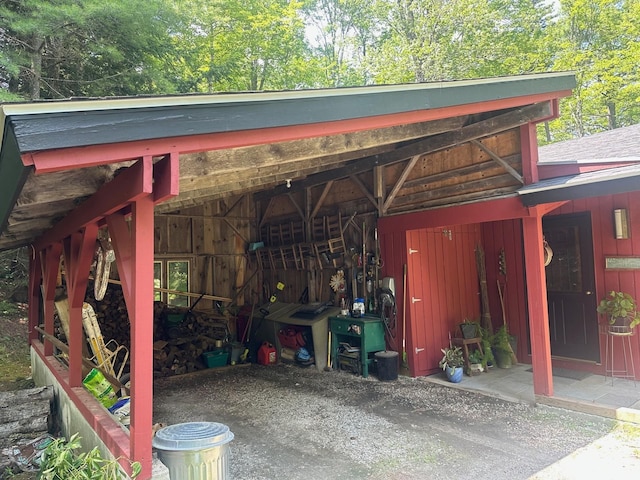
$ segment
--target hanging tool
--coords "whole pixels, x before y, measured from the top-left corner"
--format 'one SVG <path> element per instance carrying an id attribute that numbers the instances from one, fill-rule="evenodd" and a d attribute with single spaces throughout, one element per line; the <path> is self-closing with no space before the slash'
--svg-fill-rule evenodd
<path id="1" fill-rule="evenodd" d="M 278 282 L 276 286 L 276 291 L 271 294 L 269 301 L 266 305 L 266 306 L 260 308 L 260 312 L 266 317 L 269 313 L 269 312 L 271 305 L 277 301 L 278 292 L 284 290 L 285 284 L 281 282 Z"/>
<path id="2" fill-rule="evenodd" d="M 406 290 L 407 284 L 407 264 L 403 264 L 403 287 L 402 316 L 402 353 L 403 365 L 406 366 L 407 365 L 406 344 L 406 302 L 407 294 Z"/>

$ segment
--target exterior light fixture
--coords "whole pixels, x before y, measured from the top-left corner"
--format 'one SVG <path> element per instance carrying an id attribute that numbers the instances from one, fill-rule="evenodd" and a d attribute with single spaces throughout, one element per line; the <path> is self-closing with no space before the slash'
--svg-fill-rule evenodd
<path id="1" fill-rule="evenodd" d="M 614 237 L 617 239 L 629 239 L 629 224 L 627 210 L 625 209 L 613 209 L 614 225 Z"/>

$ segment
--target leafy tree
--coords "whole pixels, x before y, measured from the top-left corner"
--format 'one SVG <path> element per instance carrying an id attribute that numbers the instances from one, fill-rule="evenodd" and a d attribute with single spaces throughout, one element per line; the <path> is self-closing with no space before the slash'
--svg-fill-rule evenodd
<path id="1" fill-rule="evenodd" d="M 552 137 L 547 140 L 561 140 L 637 123 L 640 119 L 640 75 L 637 65 L 640 54 L 640 0 L 561 0 L 559 20 L 550 34 L 557 47 L 554 70 L 576 70 L 577 86 L 571 97 L 564 100 L 561 105 L 562 117 L 551 124 Z"/>
<path id="2" fill-rule="evenodd" d="M 12 94 L 29 99 L 83 96 L 121 95 L 170 91 L 172 86 L 163 78 L 162 57 L 168 54 L 170 24 L 174 16 L 162 0 L 131 0 L 127 3 L 116 0 L 20 0 L 1 0 L 0 5 L 0 41 L 3 47 L 3 54 L 0 58 L 0 80 Z"/>
<path id="3" fill-rule="evenodd" d="M 204 92 L 296 88 L 304 84 L 306 60 L 309 54 L 304 41 L 304 25 L 297 12 L 301 5 L 295 1 L 277 0 L 216 0 L 212 1 L 198 0 L 187 0 L 182 3 L 182 9 L 193 13 L 173 38 L 177 53 L 175 68 L 177 75 L 182 74 L 181 87 L 191 90 Z"/>
<path id="4" fill-rule="evenodd" d="M 376 33 L 378 26 L 374 11 L 369 3 L 364 0 L 312 0 L 306 4 L 304 11 L 307 22 L 307 35 L 322 70 L 321 79 L 323 86 L 340 86 L 369 84 L 372 80 L 368 70 L 368 56 L 376 40 Z"/>

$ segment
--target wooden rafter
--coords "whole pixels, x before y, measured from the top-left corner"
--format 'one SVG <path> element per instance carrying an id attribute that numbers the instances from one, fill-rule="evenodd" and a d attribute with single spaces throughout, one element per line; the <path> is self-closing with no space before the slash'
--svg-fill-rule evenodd
<path id="1" fill-rule="evenodd" d="M 382 208 L 382 213 L 385 214 L 389 208 L 389 207 L 402 187 L 411 171 L 412 171 L 421 156 L 417 155 L 409 160 L 402 173 L 394 185 L 391 191 L 384 202 Z"/>
<path id="2" fill-rule="evenodd" d="M 481 142 L 477 140 L 472 140 L 471 142 L 482 150 L 488 155 L 496 162 L 502 166 L 507 172 L 522 184 L 524 185 L 524 180 L 522 176 L 512 167 L 503 159 L 490 149 Z"/>
<path id="3" fill-rule="evenodd" d="M 323 191 L 315 206 L 309 216 L 310 217 L 305 220 L 309 221 L 314 218 L 317 214 L 322 205 L 334 182 L 333 179 L 325 184 Z"/>
<path id="4" fill-rule="evenodd" d="M 378 203 L 374 197 L 363 182 L 355 175 L 351 175 L 350 174 L 349 179 L 357 185 L 369 201 L 377 208 L 378 208 Z"/>

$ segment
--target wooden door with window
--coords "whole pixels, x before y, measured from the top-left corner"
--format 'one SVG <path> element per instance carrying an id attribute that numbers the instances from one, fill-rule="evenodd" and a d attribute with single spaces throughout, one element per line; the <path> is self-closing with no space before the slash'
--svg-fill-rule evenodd
<path id="1" fill-rule="evenodd" d="M 545 239 L 553 251 L 553 257 L 546 269 L 546 281 L 548 300 L 551 351 L 553 356 L 599 362 L 600 356 L 597 313 L 596 307 L 591 218 L 589 213 L 552 216 L 543 218 L 543 230 Z"/>

